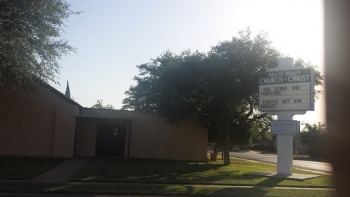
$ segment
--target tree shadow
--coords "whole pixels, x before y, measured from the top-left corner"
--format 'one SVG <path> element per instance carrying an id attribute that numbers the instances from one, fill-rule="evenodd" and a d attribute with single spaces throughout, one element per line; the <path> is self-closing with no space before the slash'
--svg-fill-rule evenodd
<path id="1" fill-rule="evenodd" d="M 288 179 L 286 178 L 280 177 L 276 175 L 271 177 L 262 176 L 254 175 L 244 175 L 236 177 L 242 180 L 252 180 L 250 179 L 265 177 L 266 179 L 254 185 L 250 186 L 235 187 L 229 188 L 222 188 L 218 190 L 213 193 L 212 194 L 216 196 L 228 196 L 226 195 L 235 196 L 244 196 L 242 197 L 249 196 L 264 196 L 271 192 L 271 189 L 277 186 L 282 182 Z"/>
<path id="2" fill-rule="evenodd" d="M 158 191 L 169 191 L 171 195 L 173 192 L 177 194 L 179 189 L 175 185 L 181 185 L 180 195 L 189 195 L 193 194 L 198 195 L 232 196 L 247 196 L 263 196 L 270 192 L 273 187 L 277 186 L 288 178 L 275 177 L 268 177 L 260 175 L 255 175 L 241 174 L 241 171 L 232 169 L 222 171 L 219 169 L 226 166 L 220 163 L 202 162 L 171 161 L 163 160 L 147 160 L 143 159 L 123 160 L 105 159 L 96 159 L 95 163 L 88 165 L 87 173 L 79 178 L 89 176 L 93 178 L 85 182 L 103 182 L 103 184 L 113 183 L 118 184 L 127 184 L 127 188 L 134 184 L 141 184 L 150 185 L 155 184 L 159 185 Z M 230 185 L 230 179 L 242 180 L 234 183 L 237 187 Z M 212 188 L 209 185 L 218 183 L 218 187 Z M 203 186 L 198 193 L 198 188 Z M 76 181 L 83 181 L 81 179 Z"/>
<path id="3" fill-rule="evenodd" d="M 176 161 L 140 159 L 124 160 L 116 160 L 112 158 L 97 158 L 90 161 L 84 169 L 71 179 L 71 181 L 85 181 L 89 182 L 93 181 L 102 182 L 129 182 L 148 183 L 152 182 L 159 183 L 172 183 L 179 182 L 184 183 L 191 182 L 194 180 L 198 180 L 203 179 L 203 173 L 210 171 L 215 171 L 224 166 L 223 164 L 216 163 L 198 162 Z M 205 175 L 207 180 L 218 180 L 222 179 L 224 175 L 214 173 L 215 176 L 210 176 L 210 173 Z"/>
<path id="4" fill-rule="evenodd" d="M 260 187 L 265 186 L 274 187 L 278 185 L 280 183 L 286 180 L 287 180 L 287 178 L 279 177 L 278 175 L 274 175 L 270 177 L 267 177 L 267 179 L 255 185 L 255 187 Z"/>

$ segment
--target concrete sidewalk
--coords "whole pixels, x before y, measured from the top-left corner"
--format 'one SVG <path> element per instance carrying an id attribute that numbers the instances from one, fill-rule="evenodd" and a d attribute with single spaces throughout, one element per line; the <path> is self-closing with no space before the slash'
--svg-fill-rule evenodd
<path id="1" fill-rule="evenodd" d="M 85 166 L 85 165 L 89 159 L 90 158 L 72 158 L 68 160 L 41 174 L 31 179 L 30 181 L 37 182 L 55 183 L 58 182 L 65 182 L 76 173 Z"/>

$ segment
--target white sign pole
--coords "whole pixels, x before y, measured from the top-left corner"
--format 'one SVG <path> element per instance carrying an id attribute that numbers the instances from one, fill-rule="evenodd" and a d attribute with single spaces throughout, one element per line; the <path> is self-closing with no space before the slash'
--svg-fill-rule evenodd
<path id="1" fill-rule="evenodd" d="M 277 137 L 277 174 L 283 176 L 288 176 L 294 174 L 292 173 L 293 159 L 293 135 L 291 134 L 285 134 L 287 135 L 282 134 L 278 134 Z M 277 114 L 278 120 L 293 120 L 293 116 L 296 114 L 302 114 L 306 113 L 306 111 L 292 112 L 288 112 L 285 111 L 281 112 L 275 112 L 276 116 Z"/>
<path id="2" fill-rule="evenodd" d="M 287 176 L 292 175 L 293 157 L 293 134 L 278 134 L 277 137 L 277 174 L 281 176 Z M 277 115 L 278 120 L 289 121 L 293 120 L 293 116 L 297 114 L 304 114 L 307 112 L 300 109 L 300 112 L 297 108 L 297 111 L 289 110 L 273 111 L 273 108 L 271 111 L 267 110 L 266 113 Z M 291 69 L 298 69 L 294 67 L 294 62 L 293 58 L 280 58 L 279 63 L 277 68 L 269 69 L 266 71 L 283 71 Z M 288 86 L 285 90 L 289 89 Z M 278 104 L 280 101 L 275 102 Z M 277 104 L 272 107 L 278 106 Z M 263 104 L 262 107 L 266 107 Z M 281 103 L 284 104 L 286 103 Z"/>

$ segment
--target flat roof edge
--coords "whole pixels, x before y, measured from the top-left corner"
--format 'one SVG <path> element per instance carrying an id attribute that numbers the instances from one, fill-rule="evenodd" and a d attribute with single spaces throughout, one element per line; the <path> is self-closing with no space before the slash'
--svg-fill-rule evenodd
<path id="1" fill-rule="evenodd" d="M 107 119 L 122 120 L 129 120 L 129 121 L 133 119 L 127 118 L 118 117 L 110 116 L 101 116 L 85 115 L 78 115 L 75 117 L 79 118 L 83 118 L 98 119 Z"/>

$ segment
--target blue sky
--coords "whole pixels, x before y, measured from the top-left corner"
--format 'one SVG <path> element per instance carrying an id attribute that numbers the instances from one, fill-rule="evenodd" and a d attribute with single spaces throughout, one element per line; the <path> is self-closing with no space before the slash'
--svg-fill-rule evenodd
<path id="1" fill-rule="evenodd" d="M 110 104 L 119 109 L 126 90 L 135 83 L 132 79 L 138 72 L 136 65 L 149 62 L 167 50 L 177 53 L 187 50 L 206 52 L 220 41 L 228 40 L 237 35 L 237 32 L 250 27 L 254 35 L 262 31 L 267 32 L 274 46 L 286 55 L 296 59 L 300 58 L 320 66 L 323 70 L 323 32 L 322 5 L 320 0 L 215 0 L 130 0 L 126 1 L 112 0 L 68 0 L 74 11 L 84 11 L 80 14 L 71 16 L 67 21 L 62 36 L 78 51 L 64 57 L 60 60 L 61 70 L 58 81 L 60 85 L 52 84 L 55 88 L 64 93 L 67 79 L 70 85 L 71 97 L 85 107 L 91 107 L 98 99 L 102 99 L 104 104 Z M 322 96 L 317 103 L 315 112 L 308 112 L 307 116 L 297 116 L 297 119 L 308 120 L 315 122 L 319 120 L 323 121 L 324 110 L 322 106 L 324 100 Z"/>

